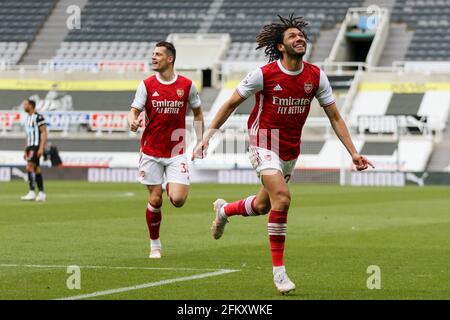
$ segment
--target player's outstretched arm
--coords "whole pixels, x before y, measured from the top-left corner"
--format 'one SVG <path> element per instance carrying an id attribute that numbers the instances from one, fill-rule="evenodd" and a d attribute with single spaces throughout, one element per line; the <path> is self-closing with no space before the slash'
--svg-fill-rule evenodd
<path id="1" fill-rule="evenodd" d="M 141 112 L 142 111 L 136 108 L 132 107 L 131 106 L 128 116 L 128 122 L 130 129 L 132 132 L 136 132 L 141 125 L 142 120 L 138 120 L 138 118 Z"/>
<path id="2" fill-rule="evenodd" d="M 352 160 L 356 167 L 359 171 L 367 169 L 370 165 L 373 169 L 374 168 L 373 164 L 364 156 L 359 154 L 356 149 L 352 141 L 350 134 L 346 125 L 337 108 L 335 103 L 334 103 L 324 108 L 325 112 L 329 119 L 333 129 L 340 140 L 346 148 L 352 158 Z"/>
<path id="3" fill-rule="evenodd" d="M 209 141 L 214 134 L 226 121 L 231 115 L 234 111 L 246 98 L 241 97 L 236 90 L 229 99 L 221 106 L 216 114 L 213 119 L 209 127 L 205 133 L 202 140 L 194 149 L 192 159 L 197 158 L 202 158 L 206 156 L 206 152 L 208 147 Z"/>

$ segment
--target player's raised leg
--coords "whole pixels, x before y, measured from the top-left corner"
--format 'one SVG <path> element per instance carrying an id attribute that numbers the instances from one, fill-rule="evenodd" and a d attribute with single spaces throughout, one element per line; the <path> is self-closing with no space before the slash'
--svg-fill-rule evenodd
<path id="1" fill-rule="evenodd" d="M 189 185 L 182 184 L 173 182 L 168 182 L 166 186 L 167 194 L 169 198 L 169 199 L 174 206 L 178 208 L 183 206 L 187 199 L 189 191 Z"/>
<path id="2" fill-rule="evenodd" d="M 211 230 L 214 239 L 219 239 L 222 235 L 229 217 L 236 215 L 240 215 L 245 217 L 263 215 L 268 213 L 270 209 L 270 201 L 269 194 L 266 192 L 264 187 L 261 188 L 256 195 L 251 195 L 246 198 L 228 204 L 224 199 L 218 199 L 213 203 L 215 214 L 215 218 L 212 224 Z"/>
<path id="3" fill-rule="evenodd" d="M 161 207 L 162 205 L 162 193 L 163 191 L 161 185 L 147 185 L 148 193 L 148 202 L 146 212 L 146 219 L 149 232 L 150 240 L 150 258 L 161 258 L 162 251 L 162 247 L 159 234 L 162 217 Z"/>
<path id="4" fill-rule="evenodd" d="M 269 195 L 271 204 L 271 209 L 269 214 L 268 229 L 273 268 L 274 282 L 279 292 L 285 294 L 295 289 L 295 284 L 291 281 L 287 275 L 284 263 L 284 252 L 287 227 L 287 217 L 291 199 L 287 183 L 281 171 L 270 169 L 261 172 L 261 179 L 264 186 Z"/>
<path id="5" fill-rule="evenodd" d="M 183 154 L 169 159 L 165 161 L 165 170 L 167 182 L 166 187 L 167 194 L 169 199 L 174 206 L 178 208 L 183 206 L 187 199 L 189 191 L 190 180 L 189 177 L 189 172 L 187 162 L 187 157 Z"/>

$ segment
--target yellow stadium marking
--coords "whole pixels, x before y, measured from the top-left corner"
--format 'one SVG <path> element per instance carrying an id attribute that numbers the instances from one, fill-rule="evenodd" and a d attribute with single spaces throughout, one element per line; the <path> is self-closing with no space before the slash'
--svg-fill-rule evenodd
<path id="1" fill-rule="evenodd" d="M 366 82 L 359 85 L 359 91 L 391 91 L 395 93 L 423 93 L 429 91 L 450 91 L 450 82 L 429 82 L 425 83 L 407 82 L 388 83 L 378 82 Z"/>
<path id="2" fill-rule="evenodd" d="M 59 81 L 36 79 L 14 80 L 16 79 L 0 79 L 0 89 L 7 90 L 41 90 L 43 91 L 52 90 L 54 85 L 57 85 L 57 90 L 64 91 L 135 91 L 140 81 L 141 80 L 87 80 Z"/>
<path id="3" fill-rule="evenodd" d="M 431 82 L 425 83 L 403 82 L 394 83 L 374 82 L 366 82 L 359 85 L 359 91 L 391 91 L 395 93 L 423 93 L 429 91 L 450 91 L 450 82 Z M 241 80 L 230 80 L 224 83 L 224 89 L 235 89 L 239 84 Z"/>
<path id="4" fill-rule="evenodd" d="M 0 79 L 0 90 L 28 90 L 49 91 L 54 89 L 55 84 L 58 91 L 135 91 L 140 83 L 144 78 L 143 79 L 133 80 L 83 80 L 59 81 L 40 79 Z M 201 87 L 200 82 L 196 80 L 194 82 L 199 92 L 201 92 Z"/>
<path id="5" fill-rule="evenodd" d="M 241 81 L 242 80 L 230 80 L 226 82 L 225 83 L 223 88 L 228 89 L 236 89 Z"/>

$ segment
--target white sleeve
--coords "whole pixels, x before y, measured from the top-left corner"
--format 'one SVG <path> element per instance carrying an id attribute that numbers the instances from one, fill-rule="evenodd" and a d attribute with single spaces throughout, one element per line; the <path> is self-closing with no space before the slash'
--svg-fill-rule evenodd
<path id="1" fill-rule="evenodd" d="M 189 98 L 188 96 L 189 103 L 192 108 L 197 108 L 201 106 L 201 101 L 196 87 L 194 83 L 193 81 L 189 92 Z"/>
<path id="2" fill-rule="evenodd" d="M 246 98 L 247 98 L 256 93 L 262 90 L 263 90 L 263 74 L 261 68 L 258 68 L 248 74 L 240 83 L 236 90 L 241 97 Z"/>
<path id="3" fill-rule="evenodd" d="M 131 105 L 131 107 L 133 107 L 142 111 L 143 110 L 147 100 L 147 91 L 145 85 L 143 81 L 141 81 L 138 87 L 136 92 L 135 97 Z"/>
<path id="4" fill-rule="evenodd" d="M 320 71 L 320 79 L 319 88 L 316 94 L 316 97 L 321 107 L 325 107 L 330 105 L 334 103 L 335 99 L 333 95 L 331 86 L 327 77 L 325 73 L 321 70 Z"/>

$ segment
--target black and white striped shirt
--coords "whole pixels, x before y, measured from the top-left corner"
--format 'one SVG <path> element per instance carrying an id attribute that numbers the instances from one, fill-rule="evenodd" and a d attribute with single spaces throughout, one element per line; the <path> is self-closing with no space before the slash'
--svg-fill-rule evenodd
<path id="1" fill-rule="evenodd" d="M 41 142 L 41 136 L 40 127 L 45 124 L 45 120 L 43 116 L 41 114 L 37 113 L 30 114 L 32 115 L 27 114 L 27 116 L 25 120 L 25 126 L 27 138 L 27 146 L 39 146 Z"/>

